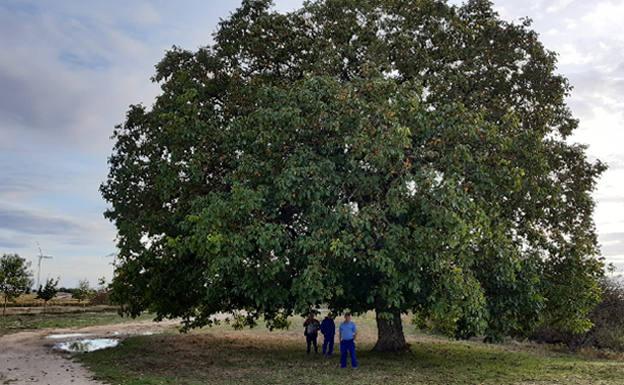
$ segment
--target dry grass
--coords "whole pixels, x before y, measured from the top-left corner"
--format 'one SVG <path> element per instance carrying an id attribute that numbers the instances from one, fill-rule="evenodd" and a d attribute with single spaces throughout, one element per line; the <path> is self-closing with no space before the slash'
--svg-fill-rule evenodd
<path id="1" fill-rule="evenodd" d="M 44 306 L 44 300 L 38 299 L 36 293 L 31 293 L 29 294 L 23 294 L 18 297 L 14 302 L 9 302 L 6 307 L 35 307 Z M 81 306 L 82 304 L 77 300 L 73 298 L 62 298 L 56 297 L 48 301 L 47 306 Z"/>
<path id="2" fill-rule="evenodd" d="M 0 336 L 5 334 L 14 333 L 26 330 L 53 328 L 77 328 L 96 325 L 114 324 L 132 321 L 133 319 L 120 317 L 116 311 L 91 311 L 67 312 L 55 313 L 35 313 L 8 315 L 5 317 L 0 317 Z M 147 320 L 153 318 L 147 314 L 141 317 L 142 320 Z"/>
<path id="3" fill-rule="evenodd" d="M 490 345 L 467 341 L 457 342 L 438 337 L 419 334 L 407 326 L 412 352 L 403 354 L 379 354 L 370 352 L 375 339 L 374 323 L 370 317 L 357 319 L 361 332 L 358 351 L 361 366 L 358 370 L 338 369 L 338 356 L 327 359 L 319 355 L 306 355 L 300 320 L 296 319 L 291 330 L 270 332 L 263 328 L 235 332 L 225 325 L 184 335 L 177 334 L 135 337 L 124 342 L 121 347 L 85 355 L 80 358 L 94 370 L 98 377 L 113 384 L 135 385 L 144 384 L 339 384 L 346 382 L 361 384 L 490 384 L 494 385 L 517 384 L 624 385 L 624 362 L 560 353 L 535 345 L 516 344 Z"/>
<path id="4" fill-rule="evenodd" d="M 44 308 L 44 301 L 36 298 L 36 294 L 24 294 L 18 297 L 15 302 L 7 304 L 6 315 L 29 315 L 45 313 L 52 314 L 68 313 L 91 312 L 116 312 L 119 307 L 108 305 L 94 305 L 84 301 L 80 302 L 73 298 L 61 297 L 57 297 L 49 301 Z"/>

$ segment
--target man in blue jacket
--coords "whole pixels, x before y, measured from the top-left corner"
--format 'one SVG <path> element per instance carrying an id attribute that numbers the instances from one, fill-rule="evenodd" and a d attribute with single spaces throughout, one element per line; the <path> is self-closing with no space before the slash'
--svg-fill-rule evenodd
<path id="1" fill-rule="evenodd" d="M 356 358 L 355 347 L 355 341 L 357 334 L 357 329 L 355 323 L 351 321 L 351 313 L 345 313 L 345 321 L 341 323 L 339 329 L 340 349 L 341 353 L 340 362 L 341 368 L 346 368 L 347 358 L 347 353 L 349 353 L 351 360 L 351 364 L 353 368 L 358 368 L 358 363 Z"/>
<path id="2" fill-rule="evenodd" d="M 333 353 L 334 342 L 335 332 L 335 325 L 332 313 L 329 313 L 324 319 L 321 324 L 320 329 L 321 333 L 323 334 L 324 338 L 322 349 L 323 355 L 327 356 L 331 356 Z"/>

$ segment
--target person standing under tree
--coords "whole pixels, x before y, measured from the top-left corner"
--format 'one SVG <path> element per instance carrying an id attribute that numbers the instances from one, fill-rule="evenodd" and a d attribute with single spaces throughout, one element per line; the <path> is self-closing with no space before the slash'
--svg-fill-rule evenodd
<path id="1" fill-rule="evenodd" d="M 335 332 L 335 328 L 334 317 L 332 313 L 329 313 L 324 319 L 321 324 L 320 330 L 324 337 L 323 345 L 322 350 L 323 355 L 327 356 L 331 356 L 333 353 L 334 342 Z"/>
<path id="2" fill-rule="evenodd" d="M 347 358 L 347 352 L 349 353 L 352 367 L 357 369 L 358 363 L 356 358 L 355 347 L 355 341 L 357 334 L 357 329 L 355 323 L 351 321 L 351 313 L 345 313 L 345 321 L 341 323 L 339 328 L 340 350 L 341 355 L 340 360 L 340 364 L 341 368 L 346 368 Z"/>
<path id="3" fill-rule="evenodd" d="M 311 345 L 313 345 L 315 353 L 318 353 L 318 349 L 317 342 L 318 332 L 320 328 L 320 322 L 314 318 L 314 314 L 310 313 L 303 325 L 304 327 L 304 334 L 306 338 L 307 348 L 307 353 L 309 354 L 311 350 Z"/>

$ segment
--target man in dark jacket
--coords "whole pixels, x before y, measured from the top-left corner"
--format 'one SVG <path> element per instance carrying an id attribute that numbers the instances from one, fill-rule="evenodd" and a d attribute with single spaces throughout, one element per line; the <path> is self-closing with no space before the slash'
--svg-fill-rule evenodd
<path id="1" fill-rule="evenodd" d="M 320 326 L 320 330 L 324 337 L 322 349 L 323 355 L 330 356 L 333 354 L 334 341 L 335 333 L 335 326 L 333 314 L 329 313 L 322 322 Z"/>
<path id="2" fill-rule="evenodd" d="M 308 317 L 303 324 L 304 328 L 304 334 L 306 338 L 307 348 L 307 353 L 309 354 L 311 349 L 311 345 L 315 346 L 314 347 L 315 353 L 318 353 L 317 341 L 318 333 L 320 326 L 319 321 L 314 318 L 314 314 L 310 313 Z"/>

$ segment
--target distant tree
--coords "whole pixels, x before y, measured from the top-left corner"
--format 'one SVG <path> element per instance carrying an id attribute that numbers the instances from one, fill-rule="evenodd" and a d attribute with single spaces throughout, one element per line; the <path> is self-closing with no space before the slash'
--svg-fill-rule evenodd
<path id="1" fill-rule="evenodd" d="M 108 286 L 106 277 L 105 276 L 101 276 L 103 277 L 98 278 L 98 291 L 100 292 L 104 292 L 108 290 Z"/>
<path id="2" fill-rule="evenodd" d="M 96 305 L 110 305 L 109 285 L 107 282 L 105 277 L 100 277 L 98 280 L 98 286 L 97 291 L 94 296 L 91 300 L 91 304 Z"/>
<path id="3" fill-rule="evenodd" d="M 68 293 L 72 295 L 73 298 L 76 290 L 76 288 L 63 287 L 59 287 L 58 292 Z"/>
<path id="4" fill-rule="evenodd" d="M 5 316 L 7 303 L 12 302 L 20 295 L 27 292 L 32 284 L 32 273 L 30 270 L 30 263 L 16 254 L 4 254 L 0 259 L 0 291 L 3 296 L 3 317 Z"/>
<path id="5" fill-rule="evenodd" d="M 79 281 L 78 285 L 74 292 L 73 297 L 80 303 L 85 300 L 84 305 L 85 307 L 87 303 L 95 294 L 95 291 L 91 288 L 88 279 L 84 279 Z"/>
<path id="6" fill-rule="evenodd" d="M 241 310 L 250 324 L 262 316 L 271 326 L 288 315 L 326 304 L 334 311 L 377 312 L 378 351 L 406 349 L 400 314 L 413 312 L 435 324 L 437 329 L 456 337 L 526 335 L 543 321 L 574 333 L 592 327 L 588 315 L 600 299 L 599 278 L 603 273 L 592 216 L 594 204 L 591 194 L 605 165 L 588 159 L 585 147 L 568 140 L 578 124 L 565 102 L 572 86 L 556 71 L 556 54 L 545 49 L 527 19 L 515 24 L 502 20 L 487 0 L 471 0 L 458 7 L 439 0 L 322 0 L 306 2 L 302 9 L 285 14 L 273 12 L 269 0 L 245 0 L 237 11 L 220 23 L 213 45 L 194 52 L 173 48 L 156 67 L 154 79 L 163 88 L 152 107 L 131 106 L 124 124 L 116 128 L 108 178 L 100 189 L 112 208 L 104 214 L 118 227 L 119 258 L 113 283 L 114 296 L 132 316 L 148 308 L 161 317 L 182 318 L 187 328 L 209 324 L 216 313 Z"/>
<path id="7" fill-rule="evenodd" d="M 37 294 L 37 298 L 44 300 L 44 312 L 47 305 L 48 301 L 54 298 L 58 291 L 59 277 L 55 280 L 52 278 L 48 278 L 45 283 L 43 287 L 40 286 Z"/>

